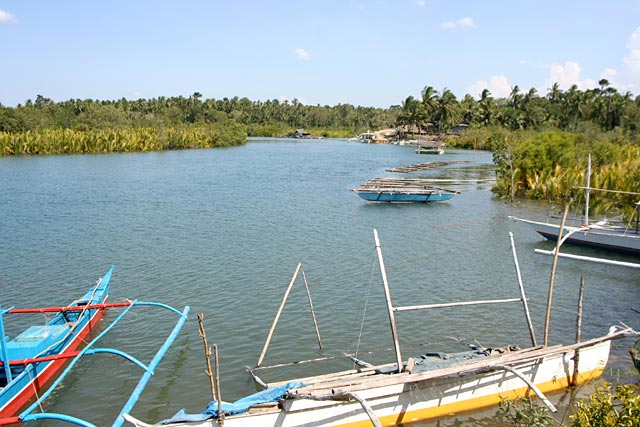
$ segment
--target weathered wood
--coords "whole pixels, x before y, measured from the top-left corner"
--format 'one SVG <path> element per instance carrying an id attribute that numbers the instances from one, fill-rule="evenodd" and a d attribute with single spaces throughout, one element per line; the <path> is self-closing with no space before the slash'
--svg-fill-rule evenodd
<path id="1" fill-rule="evenodd" d="M 419 163 L 397 168 L 387 169 L 388 172 L 393 172 L 404 173 L 433 168 L 452 164 L 465 163 L 470 162 L 466 160 L 455 160 L 453 161 L 439 161 Z"/>
<path id="2" fill-rule="evenodd" d="M 558 233 L 557 240 L 550 278 L 547 303 L 545 320 L 544 341 L 544 346 L 547 346 L 548 342 L 548 337 L 550 317 L 551 307 L 552 303 L 553 291 L 555 279 L 555 275 L 560 247 L 562 243 L 562 236 L 566 220 L 569 210 L 569 204 L 566 204 L 560 227 Z"/>
<path id="3" fill-rule="evenodd" d="M 527 323 L 529 330 L 532 343 L 532 346 L 537 346 L 537 344 L 534 329 L 529 310 L 521 274 L 515 245 L 514 240 L 513 233 L 509 231 L 510 240 L 513 254 L 514 262 L 522 300 L 526 318 Z"/>
<path id="4" fill-rule="evenodd" d="M 362 378 L 351 378 L 347 375 L 343 379 L 344 386 L 340 387 L 333 383 L 331 387 L 326 387 L 321 383 L 302 387 L 293 391 L 295 393 L 307 393 L 320 394 L 330 392 L 338 393 L 348 391 L 352 392 L 377 387 L 418 382 L 430 379 L 464 375 L 478 369 L 487 368 L 497 363 L 501 365 L 532 362 L 542 358 L 574 352 L 575 350 L 591 346 L 595 344 L 625 336 L 634 331 L 630 328 L 625 328 L 608 335 L 569 345 L 557 345 L 527 349 L 491 358 L 446 368 L 409 374 L 405 372 L 388 375 L 369 376 Z M 306 379 L 301 378 L 294 380 L 305 383 Z"/>
<path id="5" fill-rule="evenodd" d="M 504 303 L 515 302 L 519 302 L 522 300 L 519 298 L 511 298 L 513 299 L 491 300 L 485 300 L 462 302 L 446 303 L 438 304 L 422 305 L 414 306 L 392 307 L 395 312 L 407 311 L 436 308 L 441 308 L 462 306 L 475 305 L 489 304 Z"/>
<path id="6" fill-rule="evenodd" d="M 224 426 L 224 412 L 222 409 L 222 402 L 219 369 L 219 357 L 218 346 L 214 342 L 213 346 L 215 365 L 215 376 L 216 392 L 218 399 L 218 417 L 217 422 L 220 427 Z"/>
<path id="7" fill-rule="evenodd" d="M 273 323 L 270 330 L 262 351 L 259 358 L 256 366 L 259 367 L 262 363 L 269 345 L 271 339 L 276 327 L 280 316 L 283 310 L 287 300 L 289 294 L 297 277 L 299 271 L 301 267 L 301 263 L 298 263 L 293 276 L 286 291 Z"/>
<path id="8" fill-rule="evenodd" d="M 302 275 L 305 286 L 307 293 L 310 307 L 314 325 L 316 333 L 317 340 L 319 345 L 320 352 L 323 353 L 323 347 L 321 339 L 318 325 L 313 304 L 311 295 L 309 287 L 304 270 L 302 270 Z"/>
<path id="9" fill-rule="evenodd" d="M 395 320 L 389 287 L 387 279 L 386 272 L 382 255 L 382 251 L 376 228 L 374 230 L 374 237 L 377 254 L 384 287 L 385 296 L 393 341 L 397 364 L 398 373 L 402 371 L 402 360 L 399 343 Z"/>
<path id="10" fill-rule="evenodd" d="M 580 343 L 581 338 L 582 310 L 583 306 L 584 284 L 585 286 L 584 277 L 581 275 L 580 282 L 578 301 L 578 305 L 576 323 L 576 343 Z M 578 379 L 579 371 L 579 360 L 580 358 L 579 349 L 576 349 L 574 357 L 574 364 L 573 375 L 569 384 L 576 387 Z"/>
<path id="11" fill-rule="evenodd" d="M 212 400 L 216 400 L 216 396 L 215 387 L 210 357 L 211 357 L 211 349 L 207 341 L 206 333 L 203 322 L 204 322 L 204 314 L 197 314 L 197 318 L 199 326 L 199 334 L 203 342 L 204 346 L 204 350 L 207 369 L 204 371 L 209 378 L 211 391 Z"/>

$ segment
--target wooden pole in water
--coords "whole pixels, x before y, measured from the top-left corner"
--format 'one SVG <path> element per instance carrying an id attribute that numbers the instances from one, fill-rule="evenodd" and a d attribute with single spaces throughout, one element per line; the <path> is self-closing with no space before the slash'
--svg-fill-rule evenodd
<path id="1" fill-rule="evenodd" d="M 305 286 L 307 293 L 311 311 L 314 324 L 318 343 L 319 345 L 320 352 L 323 353 L 323 347 L 319 331 L 319 329 L 316 317 L 312 300 L 310 291 L 304 270 L 302 270 L 302 275 Z"/>
<path id="2" fill-rule="evenodd" d="M 548 344 L 548 335 L 549 327 L 550 315 L 555 278 L 556 266 L 557 268 L 558 255 L 560 251 L 561 242 L 564 228 L 566 220 L 569 210 L 569 204 L 566 204 L 564 212 L 558 234 L 552 267 L 549 286 L 548 297 L 545 320 L 544 343 L 545 348 Z"/>
<path id="3" fill-rule="evenodd" d="M 224 423 L 224 412 L 222 408 L 221 390 L 220 386 L 219 365 L 219 357 L 218 346 L 214 342 L 213 346 L 215 365 L 215 373 L 216 393 L 218 397 L 218 425 L 223 427 Z"/>
<path id="4" fill-rule="evenodd" d="M 204 314 L 197 314 L 197 318 L 199 326 L 199 334 L 203 341 L 207 368 L 205 371 L 206 375 L 209 377 L 210 381 L 211 392 L 212 400 L 216 400 L 216 396 L 215 387 L 212 370 L 210 356 L 211 358 L 211 348 L 208 344 L 203 322 L 204 320 Z"/>
<path id="5" fill-rule="evenodd" d="M 536 347 L 537 345 L 534 329 L 529 310 L 521 275 L 514 240 L 513 233 L 509 232 L 510 239 L 518 281 L 522 300 L 525 312 L 526 319 L 528 326 L 532 343 L 532 346 Z"/>
<path id="6" fill-rule="evenodd" d="M 585 283 L 584 281 L 584 277 L 580 277 L 580 283 L 577 314 L 576 325 L 576 343 L 579 343 L 581 340 L 581 333 L 582 313 L 583 303 L 584 287 Z M 571 385 L 575 387 L 578 383 L 579 375 L 579 349 L 575 349 L 573 373 L 571 381 Z"/>
<path id="7" fill-rule="evenodd" d="M 301 267 L 301 263 L 298 263 L 292 278 L 286 291 L 273 323 L 270 330 L 262 351 L 257 363 L 256 367 L 260 367 L 262 363 L 264 358 L 271 339 L 277 325 L 280 316 L 283 310 L 287 300 L 289 294 L 294 284 L 298 274 Z"/>
<path id="8" fill-rule="evenodd" d="M 382 251 L 376 228 L 374 230 L 374 238 L 379 262 L 383 283 L 385 293 L 385 297 L 387 304 L 388 314 L 390 322 L 392 336 L 394 343 L 394 348 L 398 368 L 398 372 L 402 372 L 402 361 L 398 338 L 395 320 L 389 287 L 388 284 L 384 262 L 382 255 Z"/>

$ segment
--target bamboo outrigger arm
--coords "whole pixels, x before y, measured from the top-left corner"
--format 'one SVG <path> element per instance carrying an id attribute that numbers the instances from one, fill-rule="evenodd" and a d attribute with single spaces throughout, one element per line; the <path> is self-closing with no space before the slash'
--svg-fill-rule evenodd
<path id="1" fill-rule="evenodd" d="M 120 315 L 73 358 L 65 370 L 45 393 L 16 418 L 21 422 L 28 422 L 37 420 L 48 419 L 60 420 L 83 427 L 96 427 L 94 424 L 76 417 L 54 413 L 33 413 L 60 383 L 77 362 L 85 355 L 99 353 L 109 353 L 121 356 L 145 370 L 129 399 L 112 425 L 112 427 L 121 427 L 125 420 L 123 415 L 130 412 L 142 393 L 154 371 L 176 338 L 187 319 L 190 307 L 186 306 L 182 312 L 168 305 L 154 302 L 144 302 L 132 301 Z M 134 306 L 153 306 L 163 308 L 181 316 L 173 329 L 150 363 L 146 365 L 128 354 L 115 349 L 101 348 L 93 348 L 93 345 L 106 335 Z"/>

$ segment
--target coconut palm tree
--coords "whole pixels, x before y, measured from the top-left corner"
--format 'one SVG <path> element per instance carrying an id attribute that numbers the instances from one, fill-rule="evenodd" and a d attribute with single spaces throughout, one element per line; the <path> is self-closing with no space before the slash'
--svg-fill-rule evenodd
<path id="1" fill-rule="evenodd" d="M 396 120 L 397 125 L 407 125 L 411 130 L 412 136 L 413 138 L 413 133 L 414 125 L 418 127 L 420 133 L 422 133 L 422 126 L 427 122 L 427 115 L 422 103 L 410 95 L 402 104 L 402 108 Z"/>

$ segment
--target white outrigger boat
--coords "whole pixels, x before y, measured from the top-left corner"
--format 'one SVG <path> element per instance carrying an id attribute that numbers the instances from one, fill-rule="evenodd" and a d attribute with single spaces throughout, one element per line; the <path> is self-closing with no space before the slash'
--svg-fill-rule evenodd
<path id="1" fill-rule="evenodd" d="M 586 190 L 584 223 L 577 226 L 549 222 L 537 221 L 515 217 L 510 217 L 512 220 L 528 224 L 539 234 L 547 240 L 557 241 L 558 236 L 564 234 L 561 243 L 571 244 L 638 256 L 640 255 L 640 214 L 638 210 L 640 202 L 635 203 L 636 222 L 625 226 L 615 225 L 606 219 L 595 222 L 589 222 L 589 197 L 591 191 L 598 191 L 639 196 L 640 193 L 590 188 L 590 178 L 591 160 L 589 156 L 586 187 L 576 187 Z M 559 254 L 561 256 L 589 261 L 640 268 L 640 264 L 632 263 L 618 263 L 614 261 L 600 258 L 584 257 L 568 254 Z M 539 253 L 554 254 L 540 249 Z"/>
<path id="2" fill-rule="evenodd" d="M 392 426 L 496 405 L 503 399 L 512 399 L 525 396 L 531 391 L 538 395 L 551 410 L 556 411 L 545 393 L 584 383 L 600 376 L 608 362 L 611 340 L 639 334 L 628 327 L 611 327 L 606 335 L 585 341 L 564 345 L 547 345 L 547 327 L 543 346 L 537 344 L 521 279 L 512 234 L 511 242 L 521 295 L 515 298 L 403 307 L 393 307 L 378 235 L 374 229 L 376 248 L 385 294 L 395 353 L 395 361 L 386 365 L 372 366 L 350 356 L 358 366 L 354 369 L 281 382 L 266 383 L 256 375 L 256 370 L 269 368 L 261 365 L 279 317 L 300 268 L 299 264 L 286 292 L 255 368 L 248 369 L 256 383 L 266 389 L 229 404 L 214 399 L 203 413 L 190 415 L 180 411 L 171 419 L 159 423 L 175 427 L 212 427 L 223 424 L 229 427 L 359 426 Z M 522 303 L 531 338 L 532 346 L 526 350 L 511 346 L 503 348 L 475 348 L 471 351 L 446 355 L 441 353 L 428 353 L 416 358 L 402 359 L 395 322 L 396 313 L 413 310 L 483 304 L 498 304 L 516 302 Z M 147 427 L 152 426 L 125 413 L 124 418 L 135 427 Z M 313 303 L 309 300 L 313 314 Z"/>

